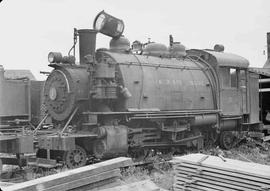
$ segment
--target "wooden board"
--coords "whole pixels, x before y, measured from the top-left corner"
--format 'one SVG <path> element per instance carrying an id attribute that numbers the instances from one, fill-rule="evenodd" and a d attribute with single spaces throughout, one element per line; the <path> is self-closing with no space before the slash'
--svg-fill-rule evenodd
<path id="1" fill-rule="evenodd" d="M 61 191 L 73 189 L 82 187 L 86 185 L 90 185 L 94 183 L 109 179 L 114 178 L 118 178 L 121 176 L 120 171 L 120 169 L 115 169 L 111 171 L 107 171 L 96 175 L 94 175 L 87 177 L 79 179 L 62 184 L 56 185 L 45 190 L 48 191 Z"/>
<path id="2" fill-rule="evenodd" d="M 44 177 L 29 181 L 10 186 L 5 190 L 10 191 L 21 191 L 38 190 L 39 187 L 43 189 L 44 190 L 48 189 L 52 187 L 56 187 L 62 184 L 65 184 L 73 181 L 86 179 L 90 177 L 90 176 L 94 176 L 98 174 L 117 169 L 123 166 L 127 166 L 128 164 L 132 165 L 132 160 L 129 158 L 124 157 L 120 157 L 118 158 L 117 158 L 98 163 L 75 169 Z"/>
<path id="3" fill-rule="evenodd" d="M 193 154 L 180 157 L 174 157 L 173 162 L 173 167 L 175 172 L 174 183 L 174 190 L 195 190 L 193 189 L 202 190 L 224 190 L 233 191 L 235 190 L 252 191 L 270 190 L 270 166 L 247 162 L 237 161 L 239 160 L 226 159 L 214 156 L 209 156 L 201 154 Z"/>
<path id="4" fill-rule="evenodd" d="M 0 188 L 1 188 L 5 189 L 3 188 L 9 186 L 16 184 L 17 183 L 4 182 L 0 182 Z"/>
<path id="5" fill-rule="evenodd" d="M 179 178 L 178 176 L 179 180 L 178 178 L 177 180 L 186 182 L 188 185 L 193 185 L 202 186 L 206 187 L 210 189 L 219 190 L 234 191 L 234 189 L 228 188 L 226 185 L 225 187 L 220 185 L 209 183 L 208 182 L 195 180 L 196 179 L 190 180 L 189 178 L 182 176 L 184 177 Z"/>
<path id="6" fill-rule="evenodd" d="M 260 182 L 249 181 L 245 179 L 237 178 L 229 176 L 217 174 L 218 173 L 204 172 L 200 175 L 199 176 L 195 170 L 193 171 L 188 169 L 182 168 L 178 168 L 179 171 L 184 174 L 187 173 L 186 175 L 198 176 L 198 177 L 202 175 L 207 179 L 223 182 L 228 183 L 239 186 L 250 188 L 254 190 L 258 189 L 259 191 L 258 187 L 262 187 L 267 186 L 267 184 L 259 183 Z"/>
<path id="7" fill-rule="evenodd" d="M 200 163 L 198 162 L 206 155 L 202 154 L 189 154 L 191 155 L 187 155 L 180 157 L 174 157 L 173 161 L 180 162 L 180 161 L 190 163 L 190 164 L 201 165 L 213 168 L 215 168 L 227 171 L 246 174 L 261 177 L 265 177 L 269 179 L 270 179 L 270 166 L 254 163 L 230 159 L 226 159 L 226 163 L 218 157 L 214 156 L 210 156 Z"/>
<path id="8" fill-rule="evenodd" d="M 209 172 L 213 172 L 217 174 L 220 174 L 229 176 L 234 177 L 238 177 L 243 178 L 250 181 L 265 182 L 269 181 L 269 179 L 265 178 L 259 178 L 255 176 L 251 175 L 250 176 L 248 175 L 235 172 L 229 172 L 222 170 L 218 169 L 214 169 L 202 166 L 191 165 L 189 164 L 183 163 L 182 162 L 181 167 L 186 167 L 191 169 L 195 169 L 199 175 L 199 173 Z M 179 167 L 175 167 L 176 170 Z"/>
<path id="9" fill-rule="evenodd" d="M 208 179 L 204 177 L 192 176 L 191 179 L 196 181 L 196 183 L 199 182 L 205 183 L 215 186 L 220 186 L 225 189 L 228 190 L 241 190 L 250 191 L 254 191 L 254 189 L 251 189 L 244 187 L 239 186 L 224 182 L 225 181 L 216 181 Z M 178 174 L 177 177 L 179 180 L 182 180 L 187 177 L 185 174 Z"/>
<path id="10" fill-rule="evenodd" d="M 192 184 L 187 183 L 185 180 L 177 180 L 179 181 L 175 182 L 174 187 L 173 185 L 174 191 L 179 190 L 176 188 L 181 188 L 180 191 L 183 188 L 193 189 L 197 190 L 208 191 L 216 191 L 216 189 L 214 189 L 200 185 Z"/>
<path id="11" fill-rule="evenodd" d="M 119 186 L 102 190 L 100 191 L 128 191 L 126 190 L 131 191 L 158 191 L 161 189 L 150 180 L 144 180 L 142 181 L 141 181 L 129 184 Z"/>
<path id="12" fill-rule="evenodd" d="M 89 187 L 85 189 L 76 189 L 76 191 L 86 191 L 84 190 L 91 191 L 89 190 L 94 191 L 98 191 L 104 189 L 110 188 L 122 185 L 122 181 L 118 179 L 117 179 L 115 180 L 114 180 L 110 182 L 106 181 L 106 183 L 100 182 L 102 183 L 98 185 L 94 185 L 94 187 Z"/>

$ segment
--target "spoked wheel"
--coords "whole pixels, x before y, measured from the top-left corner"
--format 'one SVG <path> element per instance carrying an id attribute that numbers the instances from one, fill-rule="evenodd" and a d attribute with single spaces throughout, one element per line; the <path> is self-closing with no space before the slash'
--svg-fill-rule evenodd
<path id="1" fill-rule="evenodd" d="M 224 131 L 221 133 L 220 140 L 220 146 L 225 149 L 229 150 L 230 149 L 235 145 L 236 139 L 235 135 L 230 131 Z"/>
<path id="2" fill-rule="evenodd" d="M 86 152 L 83 148 L 77 145 L 76 144 L 76 149 L 74 150 L 68 151 L 65 155 L 65 162 L 68 168 L 76 168 L 81 167 L 85 165 L 87 161 L 87 157 Z"/>

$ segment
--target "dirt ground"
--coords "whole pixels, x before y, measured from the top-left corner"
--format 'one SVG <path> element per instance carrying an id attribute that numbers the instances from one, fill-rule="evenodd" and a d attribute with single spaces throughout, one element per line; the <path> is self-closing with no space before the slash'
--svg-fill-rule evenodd
<path id="1" fill-rule="evenodd" d="M 268 142 L 261 143 L 261 142 L 255 140 L 251 138 L 246 140 L 230 150 L 224 150 L 217 148 L 212 149 L 214 148 L 204 150 L 203 153 L 206 154 L 215 155 L 220 154 L 224 157 L 248 162 L 260 163 L 261 164 L 270 165 L 270 143 Z"/>
<path id="2" fill-rule="evenodd" d="M 223 150 L 218 147 L 214 147 L 207 149 L 202 150 L 201 153 L 212 155 L 221 155 L 226 158 L 229 158 L 243 161 L 252 162 L 268 165 L 270 165 L 270 143 L 265 142 L 263 143 L 256 141 L 252 139 L 248 139 L 238 145 L 234 148 L 230 150 Z M 172 190 L 173 184 L 173 179 L 174 173 L 169 163 L 167 165 L 152 167 L 154 168 L 150 170 L 139 167 L 133 167 L 128 169 L 127 171 L 123 172 L 123 180 L 122 178 L 123 183 L 129 183 L 138 181 L 143 180 L 150 179 L 160 187 L 168 190 Z"/>

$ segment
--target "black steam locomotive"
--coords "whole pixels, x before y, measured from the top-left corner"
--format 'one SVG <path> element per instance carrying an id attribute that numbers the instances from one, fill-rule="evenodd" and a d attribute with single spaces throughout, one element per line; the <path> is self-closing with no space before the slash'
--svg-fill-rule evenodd
<path id="1" fill-rule="evenodd" d="M 186 51 L 184 46 L 170 38 L 170 47 L 157 43 L 149 43 L 143 44 L 138 41 L 134 42 L 131 49 L 130 42 L 122 35 L 124 28 L 124 22 L 102 11 L 95 18 L 93 30 L 89 29 L 74 30 L 74 44 L 67 57 L 55 52 L 48 53 L 49 65 L 54 68 L 46 80 L 44 88 L 44 100 L 47 110 L 47 114 L 38 127 L 39 132 L 43 132 L 42 123 L 51 116 L 53 127 L 48 135 L 38 136 L 38 148 L 37 157 L 50 159 L 54 161 L 63 161 L 71 168 L 85 165 L 88 157 L 105 158 L 128 154 L 134 156 L 145 154 L 150 149 L 167 152 L 177 150 L 185 147 L 202 148 L 204 143 L 218 141 L 223 148 L 230 148 L 235 143 L 235 139 L 240 136 L 242 132 L 257 131 L 262 127 L 259 117 L 259 86 L 258 82 L 259 74 L 248 70 L 249 62 L 244 58 L 234 54 L 225 53 L 223 45 L 216 45 L 214 50 L 198 50 L 194 49 Z M 96 49 L 96 36 L 98 32 L 112 37 L 109 49 Z M 75 63 L 75 50 L 77 38 L 79 38 L 80 63 Z"/>

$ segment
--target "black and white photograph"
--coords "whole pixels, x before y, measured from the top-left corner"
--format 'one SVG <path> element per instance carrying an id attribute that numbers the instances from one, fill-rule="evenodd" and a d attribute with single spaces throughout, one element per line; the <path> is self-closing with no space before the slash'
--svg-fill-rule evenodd
<path id="1" fill-rule="evenodd" d="M 0 191 L 200 191 L 270 191 L 270 0 L 265 0 L 147 0 L 23 0 L 0 0 Z"/>

